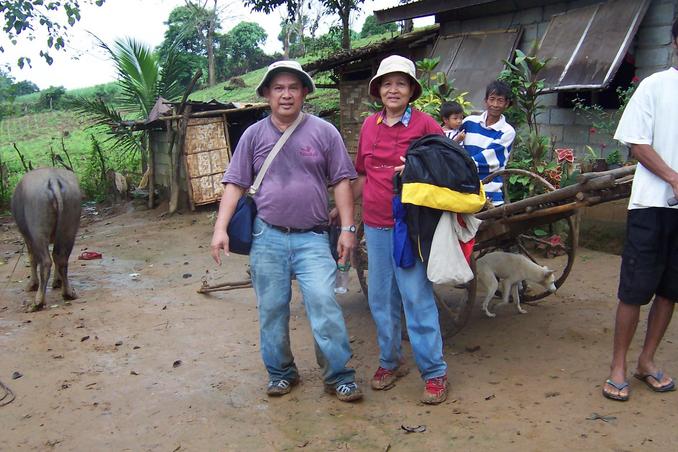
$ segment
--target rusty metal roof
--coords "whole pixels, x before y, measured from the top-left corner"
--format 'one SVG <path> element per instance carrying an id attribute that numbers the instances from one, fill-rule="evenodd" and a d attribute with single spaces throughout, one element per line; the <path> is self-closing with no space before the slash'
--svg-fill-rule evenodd
<path id="1" fill-rule="evenodd" d="M 541 41 L 537 55 L 541 58 L 550 60 L 540 77 L 545 78 L 546 91 L 585 89 L 594 89 L 606 87 L 614 77 L 633 39 L 649 5 L 650 0 L 615 0 L 574 9 L 553 17 Z"/>
<path id="2" fill-rule="evenodd" d="M 224 103 L 213 99 L 209 101 L 186 101 L 185 105 L 191 106 L 191 113 L 190 117 L 206 117 L 225 114 L 224 115 L 243 113 L 256 110 L 262 110 L 270 108 L 267 103 L 248 103 L 232 102 Z M 181 102 L 169 102 L 159 97 L 156 104 L 146 120 L 134 120 L 122 121 L 118 126 L 136 130 L 151 129 L 159 127 L 164 128 L 165 121 L 179 119 L 180 115 L 175 114 L 176 108 Z"/>
<path id="3" fill-rule="evenodd" d="M 435 69 L 446 74 L 447 78 L 458 91 L 469 93 L 466 97 L 475 107 L 480 109 L 484 106 L 485 90 L 488 83 L 497 78 L 504 66 L 504 60 L 510 59 L 513 54 L 522 33 L 521 27 L 513 29 L 477 32 L 443 36 L 439 36 L 432 51 L 432 56 L 440 58 L 439 64 Z"/>
<path id="4" fill-rule="evenodd" d="M 268 104 L 250 103 L 230 102 L 224 103 L 214 99 L 207 101 L 202 101 L 188 100 L 185 104 L 191 106 L 193 112 L 205 111 L 237 109 L 250 107 L 260 105 L 266 105 Z M 170 102 L 169 104 L 174 107 L 178 106 L 181 102 Z"/>

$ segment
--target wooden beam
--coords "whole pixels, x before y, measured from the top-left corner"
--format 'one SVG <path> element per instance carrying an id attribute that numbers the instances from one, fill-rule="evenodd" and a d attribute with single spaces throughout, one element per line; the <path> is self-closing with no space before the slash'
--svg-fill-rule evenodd
<path id="1" fill-rule="evenodd" d="M 433 15 L 438 13 L 491 3 L 497 0 L 422 0 L 391 8 L 373 11 L 378 23 L 384 23 Z"/>
<path id="2" fill-rule="evenodd" d="M 225 115 L 230 115 L 236 113 L 240 113 L 253 110 L 256 110 L 269 108 L 268 104 L 261 103 L 250 106 L 239 108 L 211 110 L 196 112 L 192 113 L 191 117 L 205 117 Z M 168 121 L 180 119 L 184 116 L 181 114 L 176 114 L 169 116 L 163 116 L 159 117 L 158 121 Z M 139 130 L 148 124 L 143 119 L 132 123 L 132 130 Z"/>
<path id="3" fill-rule="evenodd" d="M 476 217 L 482 220 L 496 219 L 504 217 L 524 211 L 528 207 L 537 207 L 542 204 L 563 201 L 576 196 L 578 192 L 582 192 L 612 188 L 615 184 L 615 179 L 613 175 L 610 174 L 592 179 L 584 183 L 580 183 L 568 186 L 554 191 L 531 197 L 511 203 L 504 204 L 486 211 L 476 214 Z"/>

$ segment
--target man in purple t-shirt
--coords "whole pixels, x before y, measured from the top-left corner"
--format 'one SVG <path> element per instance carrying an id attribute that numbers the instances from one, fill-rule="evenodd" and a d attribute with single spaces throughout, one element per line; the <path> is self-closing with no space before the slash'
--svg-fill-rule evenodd
<path id="1" fill-rule="evenodd" d="M 355 382 L 354 370 L 347 367 L 351 352 L 343 315 L 334 294 L 336 264 L 330 252 L 328 236 L 328 185 L 334 187 L 334 195 L 342 226 L 337 249 L 341 258 L 348 257 L 356 244 L 352 193 L 350 183 L 356 174 L 340 135 L 332 125 L 312 115 L 304 114 L 301 121 L 270 166 L 254 199 L 258 211 L 253 230 L 253 242 L 250 254 L 251 277 L 258 303 L 262 357 L 269 375 L 267 395 L 280 396 L 289 393 L 300 377 L 290 348 L 289 325 L 292 276 L 296 276 L 315 340 L 317 361 L 322 366 L 325 388 L 343 401 L 359 400 L 363 395 Z M 229 242 L 227 226 L 234 212 L 238 200 L 253 182 L 265 159 L 283 133 L 299 117 L 305 97 L 315 89 L 313 81 L 296 61 L 280 61 L 270 65 L 256 92 L 268 100 L 272 115 L 249 127 L 239 141 L 230 164 L 223 178 L 224 190 L 211 244 L 211 254 L 217 263 L 221 264 L 221 249 L 228 256 Z"/>

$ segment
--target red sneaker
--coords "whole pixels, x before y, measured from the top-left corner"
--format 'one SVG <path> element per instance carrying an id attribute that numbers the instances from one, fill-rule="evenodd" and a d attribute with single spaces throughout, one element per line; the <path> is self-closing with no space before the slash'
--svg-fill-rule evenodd
<path id="1" fill-rule="evenodd" d="M 376 390 L 383 390 L 393 385 L 397 378 L 395 372 L 392 370 L 386 369 L 380 366 L 375 373 L 371 381 L 371 387 Z"/>
<path id="2" fill-rule="evenodd" d="M 390 389 L 394 384 L 397 379 L 406 376 L 410 369 L 403 365 L 402 365 L 397 368 L 393 370 L 386 369 L 380 366 L 375 373 L 371 381 L 371 387 L 376 390 L 381 390 Z"/>
<path id="3" fill-rule="evenodd" d="M 424 391 L 421 398 L 422 403 L 436 405 L 446 400 L 448 392 L 448 384 L 447 375 L 426 380 L 425 390 Z"/>

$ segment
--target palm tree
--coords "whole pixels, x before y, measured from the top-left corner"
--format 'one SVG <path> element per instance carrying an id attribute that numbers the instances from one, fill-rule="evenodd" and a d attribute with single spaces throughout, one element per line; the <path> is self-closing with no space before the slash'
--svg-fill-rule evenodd
<path id="1" fill-rule="evenodd" d="M 140 151 L 144 171 L 148 144 L 148 133 L 144 131 L 138 132 L 123 126 L 124 120 L 147 118 L 157 99 L 161 97 L 170 101 L 177 100 L 183 92 L 183 88 L 178 82 L 182 67 L 175 46 L 171 46 L 162 61 L 147 45 L 130 37 L 119 39 L 110 47 L 97 37 L 100 47 L 107 51 L 116 68 L 118 81 L 121 89 L 119 95 L 114 100 L 115 106 L 99 98 L 76 98 L 73 103 L 76 110 L 93 121 L 93 126 L 102 125 L 107 126 L 108 140 L 114 140 L 113 146 L 125 153 Z"/>

